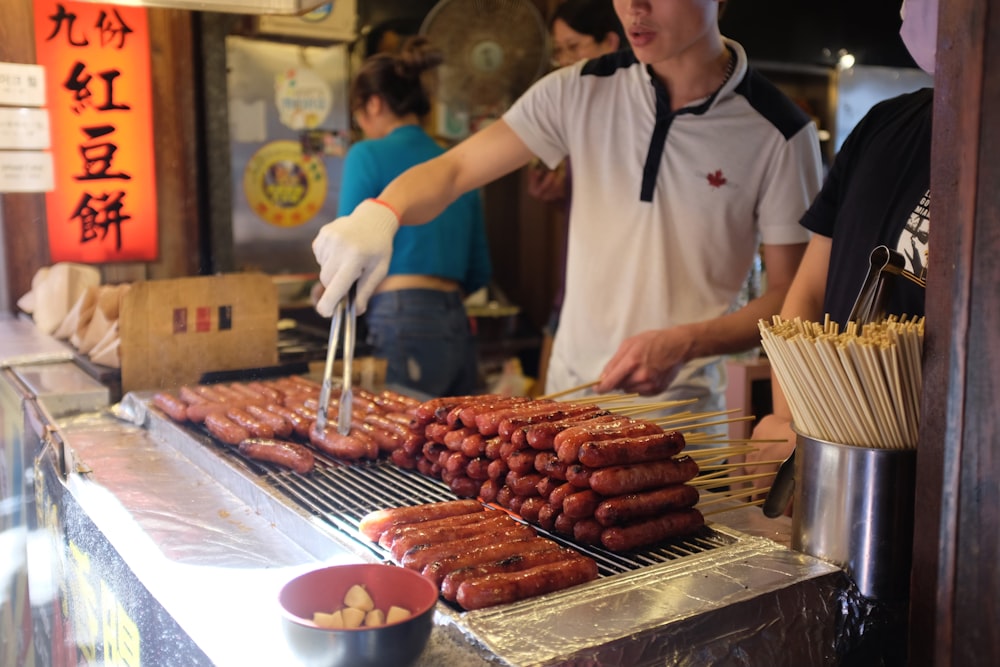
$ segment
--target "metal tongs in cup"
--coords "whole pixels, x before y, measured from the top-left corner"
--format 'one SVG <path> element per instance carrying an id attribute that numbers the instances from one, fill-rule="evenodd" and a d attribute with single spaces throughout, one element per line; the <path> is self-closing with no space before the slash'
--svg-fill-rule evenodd
<path id="1" fill-rule="evenodd" d="M 347 435 L 350 431 L 353 396 L 352 389 L 352 363 L 354 354 L 356 327 L 356 289 L 353 284 L 347 294 L 336 306 L 331 322 L 327 353 L 316 420 L 316 429 L 321 432 L 326 428 L 328 411 L 332 388 L 332 378 L 337 346 L 342 326 L 344 331 L 343 369 L 337 426 L 338 434 Z"/>

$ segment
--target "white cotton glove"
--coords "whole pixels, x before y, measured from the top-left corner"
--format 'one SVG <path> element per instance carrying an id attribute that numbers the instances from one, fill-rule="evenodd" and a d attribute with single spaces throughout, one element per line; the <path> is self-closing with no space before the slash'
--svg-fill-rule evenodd
<path id="1" fill-rule="evenodd" d="M 365 311 L 369 299 L 377 286 L 387 274 L 394 235 L 399 225 L 398 217 L 389 206 L 370 199 L 359 204 L 350 215 L 338 218 L 322 227 L 312 243 L 313 252 L 320 267 L 320 280 L 326 289 L 316 305 L 317 312 L 326 317 L 332 316 L 335 307 L 353 283 L 357 281 L 355 306 L 359 314 Z"/>

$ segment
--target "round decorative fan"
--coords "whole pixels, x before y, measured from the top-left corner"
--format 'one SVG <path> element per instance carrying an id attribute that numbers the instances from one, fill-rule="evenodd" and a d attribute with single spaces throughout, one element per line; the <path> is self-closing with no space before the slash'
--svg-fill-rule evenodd
<path id="1" fill-rule="evenodd" d="M 473 117 L 497 117 L 538 78 L 548 70 L 549 52 L 546 25 L 540 12 L 531 0 L 441 0 L 429 11 L 419 31 L 444 53 L 444 62 L 439 69 L 437 97 L 450 110 L 462 109 Z"/>

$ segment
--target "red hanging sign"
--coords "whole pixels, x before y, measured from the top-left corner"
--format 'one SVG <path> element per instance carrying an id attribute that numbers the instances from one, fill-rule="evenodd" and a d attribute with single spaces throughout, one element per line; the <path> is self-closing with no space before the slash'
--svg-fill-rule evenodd
<path id="1" fill-rule="evenodd" d="M 51 262 L 70 261 L 90 263 L 157 260 L 158 251 L 158 228 L 154 155 L 149 33 L 146 9 L 106 4 L 34 0 L 34 22 L 37 63 L 45 67 L 56 188 L 45 196 Z"/>

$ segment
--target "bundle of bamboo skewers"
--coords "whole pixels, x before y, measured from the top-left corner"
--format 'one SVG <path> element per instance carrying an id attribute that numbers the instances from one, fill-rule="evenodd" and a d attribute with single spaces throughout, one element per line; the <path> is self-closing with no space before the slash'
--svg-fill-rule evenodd
<path id="1" fill-rule="evenodd" d="M 785 395 L 797 430 L 808 436 L 847 445 L 886 448 L 915 448 L 917 443 L 922 379 L 921 358 L 925 320 L 921 317 L 892 317 L 862 325 L 850 321 L 844 331 L 827 317 L 823 323 L 783 319 L 775 315 L 771 322 L 759 321 L 763 347 L 771 363 L 774 375 Z"/>

